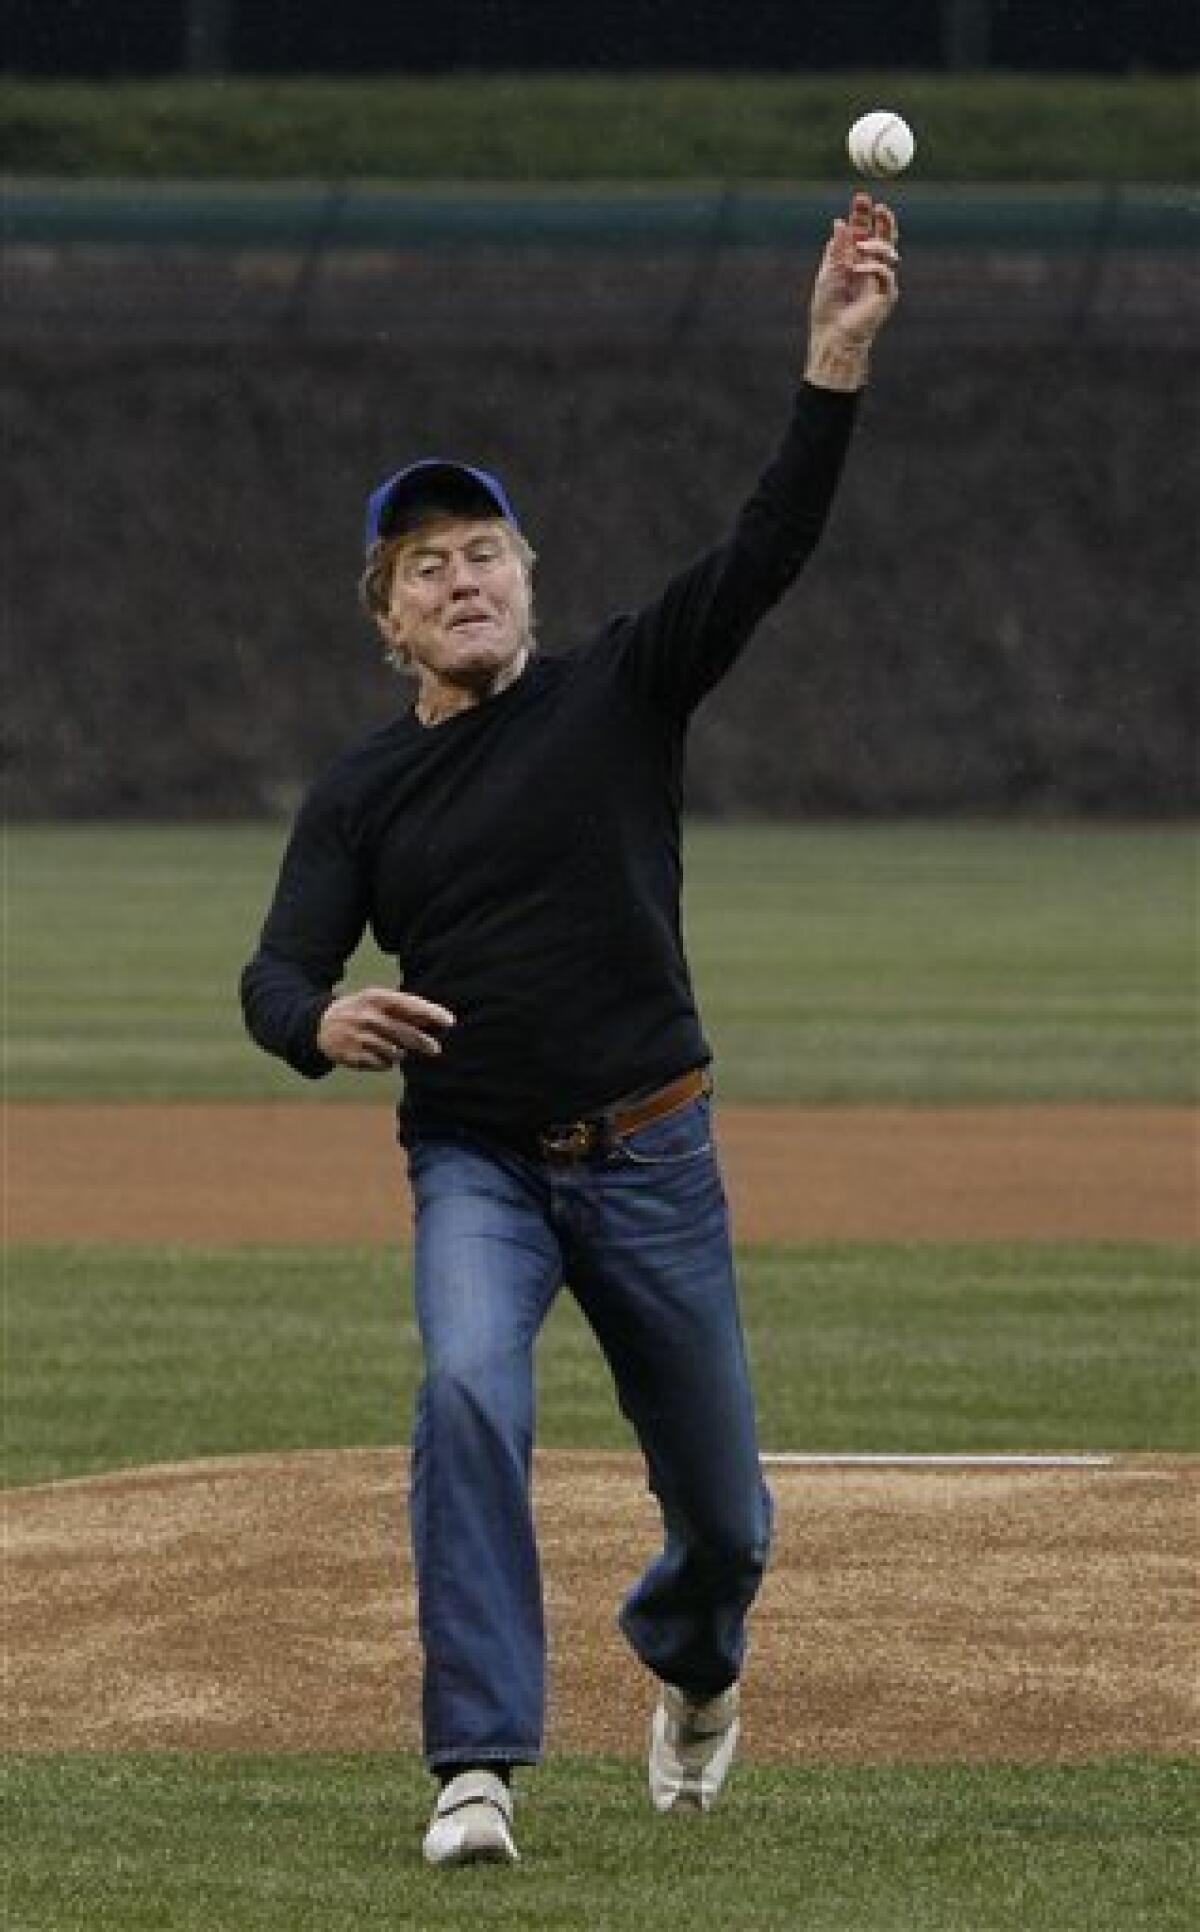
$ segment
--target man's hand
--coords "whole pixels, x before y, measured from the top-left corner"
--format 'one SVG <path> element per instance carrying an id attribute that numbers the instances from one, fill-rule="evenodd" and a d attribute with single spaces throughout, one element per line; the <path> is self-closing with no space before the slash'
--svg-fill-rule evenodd
<path id="1" fill-rule="evenodd" d="M 334 999 L 322 1015 L 317 1034 L 317 1047 L 333 1064 L 361 1071 L 387 1071 L 410 1052 L 436 1057 L 441 1051 L 440 1033 L 455 1023 L 455 1015 L 444 1007 L 407 992 L 376 986 Z"/>
<path id="2" fill-rule="evenodd" d="M 860 388 L 866 379 L 870 347 L 897 302 L 898 228 L 892 209 L 859 191 L 853 197 L 849 221 L 838 217 L 822 258 L 811 298 L 806 379 L 820 387 L 848 391 Z"/>

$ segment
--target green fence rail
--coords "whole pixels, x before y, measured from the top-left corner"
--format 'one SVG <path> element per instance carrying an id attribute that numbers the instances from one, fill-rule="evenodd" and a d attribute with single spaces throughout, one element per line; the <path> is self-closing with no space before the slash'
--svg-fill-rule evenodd
<path id="1" fill-rule="evenodd" d="M 730 247 L 802 242 L 825 234 L 831 214 L 847 197 L 844 182 L 757 188 L 716 184 L 676 190 L 539 190 L 379 187 L 363 184 L 221 185 L 37 181 L 23 178 L 3 184 L 2 237 L 8 247 L 201 247 L 296 250 L 516 244 L 573 247 L 692 248 L 708 239 Z M 897 184 L 888 191 L 909 237 L 925 243 L 964 247 L 1060 249 L 1096 246 L 1160 250 L 1191 249 L 1200 241 L 1200 194 L 1188 187 L 1095 186 L 1019 193 L 978 187 L 916 189 Z"/>

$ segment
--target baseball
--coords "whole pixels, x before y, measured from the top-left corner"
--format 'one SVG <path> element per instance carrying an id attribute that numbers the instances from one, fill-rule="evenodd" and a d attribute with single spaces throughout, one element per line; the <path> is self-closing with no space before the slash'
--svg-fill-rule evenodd
<path id="1" fill-rule="evenodd" d="M 846 149 L 854 166 L 860 173 L 873 178 L 893 177 L 909 166 L 915 151 L 915 140 L 911 129 L 900 115 L 891 110 L 874 110 L 858 118 L 849 130 Z"/>

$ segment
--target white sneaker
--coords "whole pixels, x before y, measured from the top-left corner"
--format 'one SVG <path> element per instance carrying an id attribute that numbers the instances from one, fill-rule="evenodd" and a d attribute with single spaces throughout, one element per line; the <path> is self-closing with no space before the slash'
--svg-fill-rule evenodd
<path id="1" fill-rule="evenodd" d="M 484 1769 L 463 1771 L 445 1784 L 438 1798 L 423 1844 L 424 1859 L 433 1866 L 449 1866 L 480 1862 L 516 1862 L 519 1857 L 511 1831 L 513 1804 L 510 1790 L 499 1776 Z"/>
<path id="2" fill-rule="evenodd" d="M 739 1730 L 739 1695 L 736 1683 L 712 1699 L 696 1699 L 672 1685 L 664 1685 L 651 1725 L 648 1769 L 651 1801 L 659 1813 L 687 1807 L 707 1811 L 715 1804 L 732 1763 Z"/>

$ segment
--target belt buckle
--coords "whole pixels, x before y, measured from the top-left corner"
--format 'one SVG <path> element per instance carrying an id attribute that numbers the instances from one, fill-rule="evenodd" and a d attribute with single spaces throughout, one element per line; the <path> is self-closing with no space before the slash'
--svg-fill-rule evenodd
<path id="1" fill-rule="evenodd" d="M 544 1159 L 575 1163 L 586 1158 L 595 1150 L 597 1130 L 595 1123 L 583 1119 L 545 1129 L 537 1136 Z"/>

